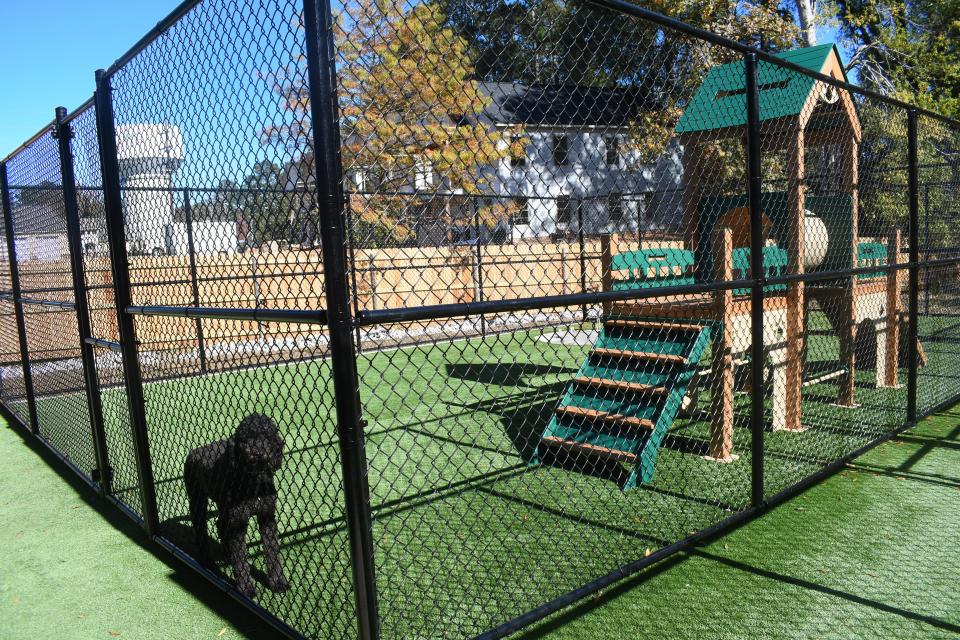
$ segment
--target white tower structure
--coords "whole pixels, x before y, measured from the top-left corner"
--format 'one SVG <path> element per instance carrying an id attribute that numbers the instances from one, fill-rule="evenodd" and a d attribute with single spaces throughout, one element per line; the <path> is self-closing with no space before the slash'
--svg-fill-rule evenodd
<path id="1" fill-rule="evenodd" d="M 124 208 L 128 248 L 132 253 L 160 255 L 167 252 L 166 230 L 173 221 L 173 191 L 172 175 L 180 166 L 184 158 L 184 150 L 181 130 L 177 126 L 166 124 L 129 124 L 117 126 L 117 151 L 121 181 L 124 192 Z"/>

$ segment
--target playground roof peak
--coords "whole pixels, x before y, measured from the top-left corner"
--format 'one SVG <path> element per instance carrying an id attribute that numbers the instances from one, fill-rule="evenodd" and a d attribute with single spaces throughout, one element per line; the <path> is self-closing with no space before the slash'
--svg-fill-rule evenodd
<path id="1" fill-rule="evenodd" d="M 683 134 L 740 127 L 746 125 L 746 83 L 744 62 L 740 60 L 711 68 L 685 110 L 676 127 L 676 133 Z M 761 121 L 801 115 L 813 91 L 822 91 L 815 78 L 762 60 L 757 65 L 760 94 L 759 99 Z M 833 76 L 839 80 L 847 80 L 840 53 L 833 42 L 777 53 L 777 57 L 815 72 Z"/>

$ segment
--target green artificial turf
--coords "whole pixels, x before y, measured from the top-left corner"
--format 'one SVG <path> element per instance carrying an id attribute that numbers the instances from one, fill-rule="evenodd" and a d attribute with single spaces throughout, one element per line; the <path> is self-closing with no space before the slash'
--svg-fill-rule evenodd
<path id="1" fill-rule="evenodd" d="M 363 354 L 359 363 L 364 408 L 378 589 L 385 638 L 461 637 L 476 634 L 723 518 L 748 504 L 750 488 L 749 396 L 737 395 L 735 448 L 740 457 L 734 464 L 719 464 L 701 459 L 710 433 L 702 416 L 678 420 L 658 460 L 653 484 L 624 494 L 616 484 L 623 474 L 618 468 L 573 461 L 530 467 L 526 460 L 589 345 L 575 340 L 579 326 Z M 243 415 L 254 410 L 270 413 L 279 423 L 288 447 L 280 479 L 279 515 L 284 563 L 294 589 L 283 595 L 261 590 L 258 603 L 313 638 L 354 635 L 349 557 L 328 362 L 314 361 L 149 384 L 144 388 L 162 535 L 189 550 L 191 544 L 181 470 L 188 449 L 228 434 Z M 857 372 L 858 409 L 837 408 L 835 379 L 805 389 L 803 434 L 766 433 L 765 480 L 770 495 L 904 422 L 904 389 L 874 389 L 870 369 Z M 743 611 L 751 584 L 729 594 L 726 585 L 733 568 L 719 563 L 714 593 L 697 591 L 698 577 L 684 593 L 665 598 L 647 584 L 638 589 L 645 604 L 675 616 L 695 604 L 714 623 L 738 620 L 741 625 L 765 619 L 765 610 Z M 114 388 L 103 393 L 117 494 L 138 510 L 135 467 L 123 411 L 124 395 Z M 44 434 L 62 447 L 84 439 L 83 403 L 75 396 L 54 395 L 37 402 Z M 954 340 L 949 335 L 927 346 L 931 364 L 921 372 L 922 407 L 939 397 L 923 384 L 939 380 L 941 393 L 956 390 Z M 822 552 L 839 527 L 801 518 L 768 535 L 752 553 L 775 551 L 789 560 L 795 545 L 787 540 L 801 524 Z M 815 315 L 807 354 L 812 368 L 835 366 L 837 341 Z M 822 508 L 841 517 L 856 504 L 826 497 Z M 89 464 L 90 450 L 74 446 L 67 454 L 80 466 Z M 890 498 L 880 491 L 864 497 L 861 512 L 876 501 L 889 507 Z M 868 546 L 849 539 L 854 554 L 875 548 L 881 539 L 873 538 Z M 258 545 L 250 547 L 255 568 L 262 565 Z M 128 564 L 119 560 L 115 570 L 128 578 Z M 741 531 L 767 526 L 769 517 Z M 127 542 L 125 552 L 145 554 Z M 725 604 L 736 596 L 739 610 Z M 753 596 L 766 603 L 765 589 Z"/>
<path id="2" fill-rule="evenodd" d="M 210 588 L 205 580 L 179 564 L 163 562 L 156 546 L 143 542 L 143 535 L 131 522 L 70 476 L 67 469 L 46 452 L 0 421 L 0 578 L 0 638 L 7 640 L 33 640 L 43 638 L 62 640 L 177 638 L 264 639 L 274 637 L 254 616 L 239 608 L 227 597 Z"/>
<path id="3" fill-rule="evenodd" d="M 581 640 L 655 637 L 668 638 L 953 638 L 960 634 L 960 590 L 957 586 L 960 558 L 955 544 L 960 526 L 960 413 L 949 410 L 862 457 L 845 470 L 766 515 L 708 545 L 680 555 L 520 634 L 521 639 Z"/>

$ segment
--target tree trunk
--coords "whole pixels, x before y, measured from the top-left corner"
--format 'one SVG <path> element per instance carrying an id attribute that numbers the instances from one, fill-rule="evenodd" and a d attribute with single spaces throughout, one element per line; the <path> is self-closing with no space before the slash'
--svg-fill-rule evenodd
<path id="1" fill-rule="evenodd" d="M 806 46 L 813 46 L 817 44 L 815 19 L 816 9 L 816 0 L 795 0 L 796 4 L 802 37 Z"/>

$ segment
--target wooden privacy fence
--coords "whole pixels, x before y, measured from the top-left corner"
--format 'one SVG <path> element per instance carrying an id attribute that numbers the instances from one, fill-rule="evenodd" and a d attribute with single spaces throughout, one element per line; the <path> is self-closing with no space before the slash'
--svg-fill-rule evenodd
<path id="1" fill-rule="evenodd" d="M 358 310 L 367 310 L 534 297 L 600 290 L 600 239 L 588 236 L 581 245 L 577 238 L 562 242 L 531 241 L 500 245 L 366 249 L 354 250 L 350 277 Z M 323 258 L 318 250 L 261 250 L 232 254 L 196 255 L 194 272 L 189 256 L 130 256 L 133 304 L 184 306 L 320 309 L 324 300 Z M 46 308 L 30 308 L 27 329 L 32 351 L 41 357 L 77 357 L 64 349 L 65 344 L 75 344 L 76 320 L 72 311 Z M 94 334 L 109 340 L 118 340 L 108 256 L 87 256 L 85 266 Z M 143 352 L 198 348 L 197 321 L 185 318 L 140 318 L 136 325 Z M 230 343 L 289 339 L 291 328 L 246 321 L 204 320 L 204 339 L 226 355 Z M 20 267 L 24 291 L 68 287 L 69 264 L 65 261 L 27 262 Z M 0 332 L 0 349 L 9 354 L 17 354 L 16 333 Z M 614 235 L 622 251 L 641 248 L 636 234 Z M 643 248 L 679 247 L 681 243 L 671 240 L 643 241 Z M 49 300 L 71 300 L 71 290 L 41 294 Z M 303 325 L 303 334 L 321 335 L 324 329 L 316 325 Z"/>

